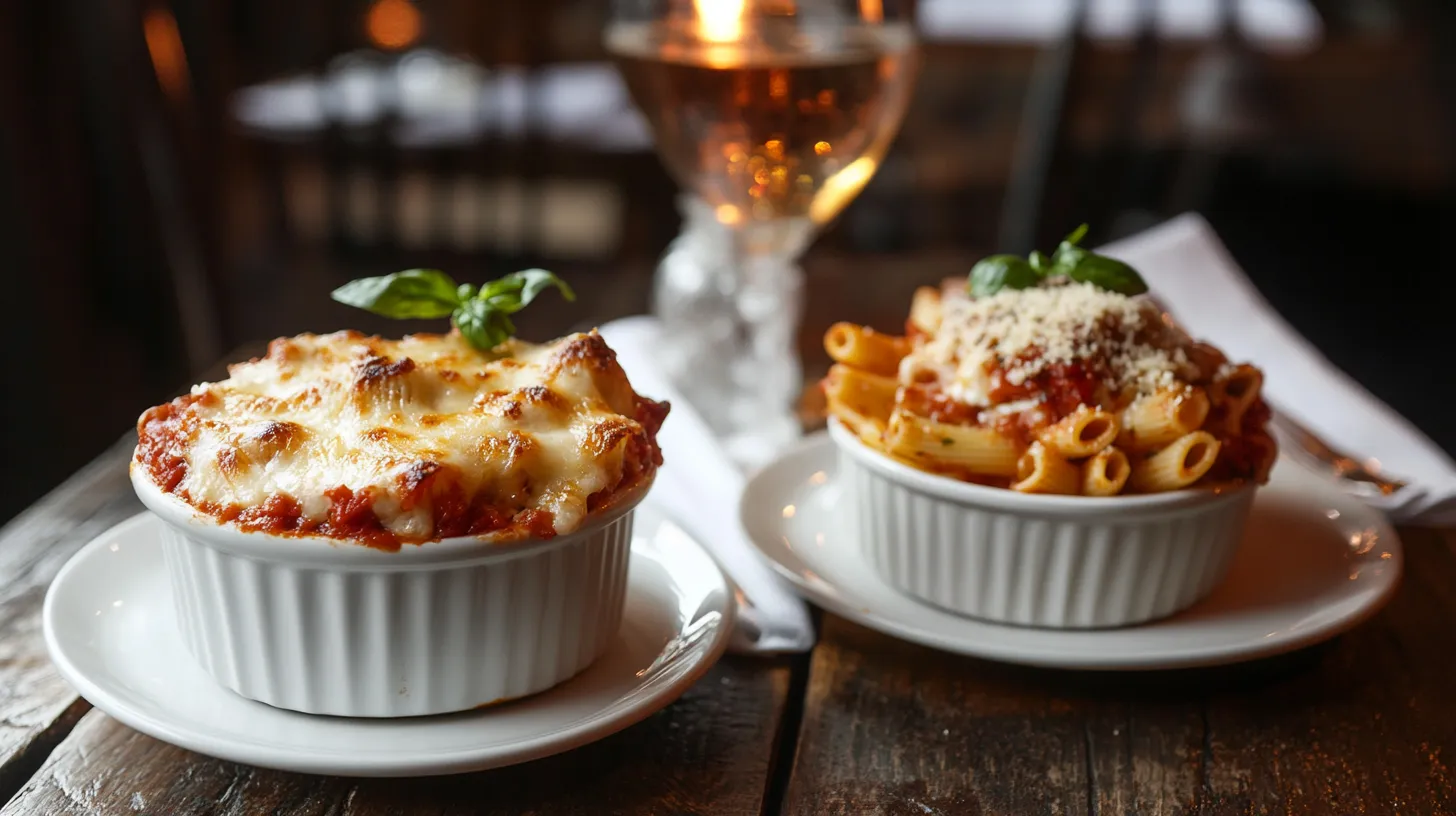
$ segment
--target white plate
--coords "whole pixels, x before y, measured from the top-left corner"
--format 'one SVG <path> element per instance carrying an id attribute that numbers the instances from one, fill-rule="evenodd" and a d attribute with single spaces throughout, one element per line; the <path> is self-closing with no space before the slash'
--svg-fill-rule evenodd
<path id="1" fill-rule="evenodd" d="M 637 512 L 625 616 L 617 642 L 584 673 L 546 692 L 511 703 L 459 714 L 403 719 L 360 719 L 314 716 L 278 709 L 240 697 L 214 683 L 190 656 L 179 636 L 158 533 L 160 521 L 147 512 L 115 526 L 79 551 L 55 578 L 44 605 L 44 632 L 51 657 L 64 677 L 92 704 L 124 723 L 158 739 L 223 759 L 293 771 L 360 776 L 405 776 L 467 772 L 527 761 L 584 745 L 634 724 L 676 699 L 720 657 L 733 627 L 733 596 L 720 572 L 701 547 L 654 513 Z"/>
<path id="2" fill-rule="evenodd" d="M 1129 628 L 1082 631 L 1026 628 L 974 620 L 928 606 L 898 592 L 878 577 L 862 554 L 835 479 L 835 450 L 825 435 L 809 439 L 756 475 L 742 498 L 741 517 L 752 540 L 774 567 L 814 602 L 839 615 L 886 634 L 952 652 L 1019 664 L 1078 669 L 1157 669 L 1230 663 L 1295 650 L 1348 630 L 1376 612 L 1394 592 L 1403 566 L 1399 539 L 1383 517 L 1318 476 L 1288 462 L 1281 462 L 1257 497 L 1240 550 L 1224 583 L 1206 600 L 1171 618 Z"/>

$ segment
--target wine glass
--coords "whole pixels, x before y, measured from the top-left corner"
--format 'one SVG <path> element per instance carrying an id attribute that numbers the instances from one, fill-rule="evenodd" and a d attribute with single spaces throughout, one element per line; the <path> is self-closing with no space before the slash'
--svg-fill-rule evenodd
<path id="1" fill-rule="evenodd" d="M 618 0 L 604 38 L 635 101 L 652 127 L 658 152 L 672 175 L 691 194 L 684 205 L 685 229 L 659 271 L 655 303 L 665 331 L 659 357 L 711 426 L 726 438 L 730 454 L 745 465 L 761 463 L 799 433 L 792 407 L 803 381 L 795 344 L 803 280 L 796 261 L 820 227 L 833 220 L 873 177 L 903 118 L 916 66 L 913 30 L 891 0 Z"/>

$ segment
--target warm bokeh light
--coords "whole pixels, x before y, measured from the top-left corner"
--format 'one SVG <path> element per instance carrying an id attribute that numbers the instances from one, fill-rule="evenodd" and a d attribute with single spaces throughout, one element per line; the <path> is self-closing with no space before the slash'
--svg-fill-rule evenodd
<path id="1" fill-rule="evenodd" d="M 788 97 L 790 89 L 790 82 L 789 71 L 784 69 L 772 69 L 769 74 L 769 94 L 772 99 L 782 101 Z"/>
<path id="2" fill-rule="evenodd" d="M 865 22 L 874 23 L 878 23 L 883 22 L 883 0 L 859 0 L 861 17 Z"/>
<path id="3" fill-rule="evenodd" d="M 405 48 L 415 42 L 421 33 L 422 21 L 420 11 L 408 0 L 377 0 L 367 12 L 365 22 L 366 33 L 371 41 L 381 48 L 392 50 Z"/>
<path id="4" fill-rule="evenodd" d="M 853 199 L 875 174 L 879 163 L 869 156 L 861 156 L 825 181 L 819 195 L 814 199 L 809 208 L 809 217 L 816 223 L 826 223 L 836 215 Z"/>
<path id="5" fill-rule="evenodd" d="M 701 36 L 705 41 L 717 43 L 727 43 L 739 40 L 743 32 L 743 20 L 745 0 L 693 0 L 699 22 Z"/>
<path id="6" fill-rule="evenodd" d="M 166 95 L 175 101 L 183 99 L 188 95 L 188 71 L 186 55 L 175 18 L 167 9 L 151 9 L 144 15 L 143 24 L 144 37 L 158 82 Z"/>

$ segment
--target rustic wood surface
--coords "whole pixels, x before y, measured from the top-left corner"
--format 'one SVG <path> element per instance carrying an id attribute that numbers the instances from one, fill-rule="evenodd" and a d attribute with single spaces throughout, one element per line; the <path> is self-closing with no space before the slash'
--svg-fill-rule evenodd
<path id="1" fill-rule="evenodd" d="M 1405 529 L 1407 575 L 1393 602 L 1373 620 L 1330 643 L 1278 658 L 1218 669 L 1139 673 L 1062 672 L 1011 667 L 945 654 L 890 638 L 835 618 L 828 618 L 811 664 L 799 741 L 783 810 L 787 814 L 1109 814 L 1113 813 L 1280 814 L 1456 813 L 1452 759 L 1456 754 L 1456 637 L 1456 531 Z"/>
<path id="2" fill-rule="evenodd" d="M 66 559 L 93 537 L 141 508 L 128 483 L 125 462 L 135 442 L 125 438 L 47 497 L 0 530 L 0 798 L 9 798 L 88 708 L 50 666 L 42 638 L 40 615 L 45 589 Z"/>
<path id="3" fill-rule="evenodd" d="M 555 814 L 658 813 L 759 814 L 764 810 L 780 742 L 795 735 L 783 729 L 795 659 L 726 659 L 675 704 L 639 725 L 580 750 L 520 766 L 442 779 L 358 780 L 309 776 L 252 768 L 199 755 L 136 733 L 82 702 L 49 664 L 41 634 L 40 613 L 45 587 L 70 555 L 101 531 L 140 510 L 125 474 L 134 440 L 129 436 L 0 533 L 0 777 L 3 814 L 341 814 L 426 813 Z"/>
<path id="4" fill-rule="evenodd" d="M 126 437 L 42 501 L 0 530 L 0 803 L 0 816 L 72 814 L 614 814 L 1437 814 L 1456 813 L 1452 759 L 1456 752 L 1456 530 L 1404 529 L 1407 575 L 1393 602 L 1373 620 L 1332 642 L 1291 655 L 1236 667 L 1151 673 L 1060 672 L 1012 667 L 934 652 L 825 616 L 820 646 L 802 658 L 728 658 L 676 703 L 638 725 L 583 749 L 520 766 L 442 779 L 364 780 L 309 776 L 253 768 L 178 749 L 128 729 L 78 698 L 48 664 L 39 625 L 44 589 L 67 558 L 92 537 L 140 509 L 125 475 L 132 439 Z"/>
<path id="5" fill-rule="evenodd" d="M 725 659 L 679 701 L 640 724 L 584 748 L 520 766 L 443 778 L 365 780 L 312 776 L 261 769 L 215 759 L 177 748 L 133 731 L 97 710 L 86 714 L 39 771 L 1 813 L 8 814 L 287 814 L 301 816 L 370 816 L 399 813 L 460 814 L 613 814 L 642 813 L 760 815 L 789 686 L 790 660 Z"/>

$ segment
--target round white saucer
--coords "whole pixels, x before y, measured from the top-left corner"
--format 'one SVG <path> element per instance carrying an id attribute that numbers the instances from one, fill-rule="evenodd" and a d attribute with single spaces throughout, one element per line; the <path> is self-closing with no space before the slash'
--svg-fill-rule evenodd
<path id="1" fill-rule="evenodd" d="M 639 509 L 635 524 L 627 603 L 619 641 L 582 674 L 541 694 L 502 705 L 457 714 L 403 719 L 358 719 L 300 714 L 245 699 L 215 684 L 193 660 L 178 633 L 158 532 L 161 522 L 147 512 L 115 526 L 79 551 L 57 576 L 46 597 L 43 628 L 51 657 L 64 677 L 93 705 L 133 728 L 167 742 L 224 759 L 285 770 L 359 776 L 404 776 L 467 772 L 522 762 L 578 747 L 630 726 L 675 700 L 721 656 L 733 626 L 733 595 L 708 553 L 656 514 Z"/>
<path id="2" fill-rule="evenodd" d="M 1394 592 L 1402 569 L 1400 541 L 1381 515 L 1295 463 L 1281 461 L 1268 485 L 1258 493 L 1243 542 L 1226 580 L 1207 599 L 1177 616 L 1140 626 L 1098 630 L 1061 630 L 1015 627 L 967 618 L 915 601 L 881 580 L 862 555 L 835 475 L 837 458 L 832 443 L 823 435 L 808 439 L 752 479 L 742 499 L 741 516 L 751 539 L 776 569 L 816 603 L 841 616 L 890 635 L 948 651 L 1018 664 L 1077 669 L 1157 669 L 1230 663 L 1295 650 L 1348 630 L 1376 612 Z"/>

